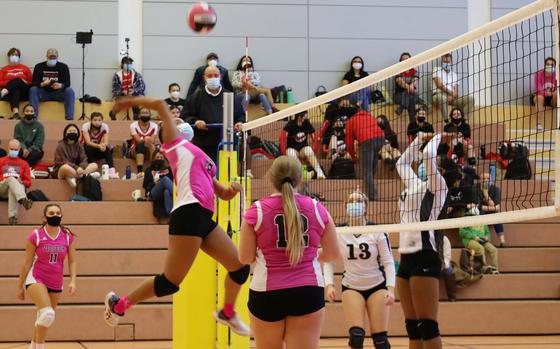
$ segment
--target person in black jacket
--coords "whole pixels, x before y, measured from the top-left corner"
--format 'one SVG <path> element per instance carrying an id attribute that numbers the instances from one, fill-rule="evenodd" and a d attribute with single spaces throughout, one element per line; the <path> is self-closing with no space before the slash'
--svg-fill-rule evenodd
<path id="1" fill-rule="evenodd" d="M 187 99 L 183 112 L 183 119 L 188 123 L 192 125 L 195 131 L 192 143 L 200 148 L 216 163 L 218 147 L 222 137 L 222 131 L 221 127 L 206 125 L 223 124 L 223 96 L 224 92 L 232 92 L 221 85 L 220 71 L 217 67 L 209 66 L 204 70 L 204 76 L 205 86 L 199 89 Z M 244 114 L 238 99 L 234 97 L 234 122 L 236 130 L 239 130 L 241 125 L 244 121 Z"/>
<path id="2" fill-rule="evenodd" d="M 173 207 L 173 174 L 164 156 L 163 152 L 157 150 L 153 153 L 151 165 L 145 171 L 143 182 L 143 187 L 145 190 L 145 195 L 154 202 L 154 215 L 159 218 L 168 217 Z"/>
<path id="3" fill-rule="evenodd" d="M 35 119 L 39 114 L 39 102 L 48 101 L 57 101 L 64 102 L 66 120 L 73 120 L 74 116 L 74 112 L 75 94 L 73 90 L 70 86 L 70 73 L 67 65 L 58 61 L 58 51 L 53 48 L 49 48 L 46 55 L 47 61 L 38 64 L 34 67 L 32 81 L 32 86 L 29 92 L 29 100 L 35 111 Z"/>
<path id="4" fill-rule="evenodd" d="M 221 84 L 226 90 L 230 91 L 234 91 L 229 77 L 229 73 L 227 69 L 219 64 L 219 58 L 217 54 L 212 52 L 207 55 L 206 59 L 207 63 L 204 65 L 197 68 L 194 75 L 193 79 L 190 83 L 186 98 L 187 100 L 195 92 L 197 88 L 203 89 L 205 85 L 205 69 L 210 66 L 218 68 L 220 73 L 220 80 Z"/>

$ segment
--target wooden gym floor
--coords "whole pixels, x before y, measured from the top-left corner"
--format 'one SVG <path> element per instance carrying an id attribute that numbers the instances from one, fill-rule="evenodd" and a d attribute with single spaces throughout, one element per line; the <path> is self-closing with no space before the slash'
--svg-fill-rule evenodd
<path id="1" fill-rule="evenodd" d="M 556 349 L 560 348 L 560 336 L 483 336 L 479 337 L 471 336 L 466 337 L 445 337 L 443 340 L 443 349 Z M 172 349 L 172 343 L 169 341 L 137 341 L 133 342 L 47 342 L 47 349 Z M 319 349 L 346 349 L 346 339 L 323 339 L 320 344 Z M 29 344 L 23 343 L 0 343 L 0 349 L 27 349 Z M 391 344 L 392 348 L 408 348 L 406 338 L 401 337 L 391 338 Z M 364 348 L 369 349 L 373 348 L 371 341 L 366 341 Z M 251 348 L 255 348 L 252 344 Z"/>

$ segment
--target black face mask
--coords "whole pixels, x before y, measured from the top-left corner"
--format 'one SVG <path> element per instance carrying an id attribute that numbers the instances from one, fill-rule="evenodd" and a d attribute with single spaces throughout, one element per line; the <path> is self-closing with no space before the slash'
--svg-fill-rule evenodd
<path id="1" fill-rule="evenodd" d="M 65 137 L 67 139 L 65 140 L 73 141 L 77 141 L 79 137 L 77 133 L 67 133 Z"/>
<path id="2" fill-rule="evenodd" d="M 385 129 L 384 124 L 383 122 L 379 122 L 377 123 L 379 127 L 383 130 Z"/>
<path id="3" fill-rule="evenodd" d="M 424 117 L 418 117 L 417 120 L 418 123 L 422 123 L 427 119 Z"/>
<path id="4" fill-rule="evenodd" d="M 358 109 L 359 108 L 353 107 L 340 107 L 339 110 L 339 116 L 345 116 L 350 117 L 357 113 Z"/>
<path id="5" fill-rule="evenodd" d="M 55 226 L 55 227 L 60 225 L 62 217 L 60 216 L 51 216 L 46 218 L 47 224 L 51 226 Z"/>
<path id="6" fill-rule="evenodd" d="M 164 160 L 160 159 L 157 159 L 152 162 L 152 168 L 156 170 L 163 169 L 165 164 Z"/>
<path id="7" fill-rule="evenodd" d="M 344 129 L 344 127 L 334 127 L 334 131 L 338 133 L 342 132 Z"/>
<path id="8" fill-rule="evenodd" d="M 452 122 L 457 125 L 461 124 L 462 120 L 463 119 L 458 119 L 452 118 Z"/>
<path id="9" fill-rule="evenodd" d="M 140 120 L 143 122 L 147 122 L 150 121 L 151 117 L 149 116 L 140 116 Z"/>
<path id="10" fill-rule="evenodd" d="M 34 114 L 25 114 L 25 119 L 28 121 L 33 121 L 35 117 Z"/>
<path id="11" fill-rule="evenodd" d="M 102 127 L 100 126 L 102 125 L 96 126 L 92 124 L 91 123 L 91 127 L 96 130 L 98 130 Z"/>

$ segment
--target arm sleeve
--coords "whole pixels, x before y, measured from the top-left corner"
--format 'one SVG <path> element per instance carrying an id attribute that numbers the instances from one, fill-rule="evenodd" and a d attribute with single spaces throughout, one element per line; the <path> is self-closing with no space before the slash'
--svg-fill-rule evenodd
<path id="1" fill-rule="evenodd" d="M 435 195 L 434 207 L 441 207 L 445 201 L 447 193 L 447 186 L 443 177 L 440 173 L 437 167 L 437 149 L 441 140 L 441 135 L 437 134 L 428 142 L 423 151 L 423 162 L 425 166 L 428 178 L 428 189 Z"/>
<path id="2" fill-rule="evenodd" d="M 19 123 L 17 123 L 14 128 L 14 130 L 13 137 L 19 141 L 21 146 L 21 149 L 26 149 L 26 146 L 23 141 L 24 141 L 22 131 L 21 133 L 21 128 Z"/>
<path id="3" fill-rule="evenodd" d="M 194 74 L 193 78 L 190 85 L 189 86 L 187 93 L 186 99 L 188 99 L 195 91 L 200 84 L 201 84 L 203 71 L 202 72 L 201 68 L 197 68 L 197 69 Z"/>
<path id="4" fill-rule="evenodd" d="M 62 64 L 60 74 L 61 72 L 61 80 L 63 81 L 59 81 L 64 85 L 64 88 L 70 87 L 71 86 L 71 82 L 69 69 L 67 65 L 66 64 Z"/>
<path id="5" fill-rule="evenodd" d="M 234 91 L 233 86 L 232 88 L 231 82 L 229 76 L 228 70 L 224 68 L 223 69 L 223 77 L 222 75 L 223 84 L 224 88 L 230 91 Z"/>
<path id="6" fill-rule="evenodd" d="M 345 144 L 347 149 L 347 153 L 355 160 L 354 147 L 354 138 L 353 131 L 354 123 L 352 119 L 350 119 L 347 124 L 345 132 L 346 130 Z"/>
<path id="7" fill-rule="evenodd" d="M 7 67 L 8 66 L 4 67 L 0 70 L 0 88 L 4 88 L 7 84 L 10 81 L 5 78 Z"/>
<path id="8" fill-rule="evenodd" d="M 29 165 L 25 162 L 24 163 L 22 166 L 22 181 L 23 185 L 27 188 L 29 188 L 31 184 L 31 174 Z"/>
<path id="9" fill-rule="evenodd" d="M 135 91 L 137 95 L 139 95 L 144 96 L 146 87 L 145 84 L 143 77 L 140 73 L 136 73 L 136 77 L 137 81 L 136 82 L 136 86 Z"/>
<path id="10" fill-rule="evenodd" d="M 42 151 L 44 143 L 45 139 L 45 135 L 44 126 L 41 124 L 39 124 L 36 135 L 33 141 L 33 143 L 29 148 L 30 152 L 32 150 Z"/>
<path id="11" fill-rule="evenodd" d="M 325 281 L 325 286 L 330 285 L 334 285 L 334 267 L 332 262 L 328 262 L 330 263 L 324 263 L 323 266 L 323 273 Z"/>
<path id="12" fill-rule="evenodd" d="M 84 148 L 81 144 L 80 147 L 80 151 L 79 158 L 80 164 L 79 162 L 79 167 L 82 167 L 84 170 L 88 165 L 87 156 L 85 152 Z"/>
<path id="13" fill-rule="evenodd" d="M 395 278 L 396 276 L 394 260 L 392 252 L 389 238 L 387 233 L 383 233 L 383 237 L 377 240 L 377 248 L 379 253 L 381 264 L 383 265 L 386 277 L 386 285 L 391 287 L 395 287 Z"/>
<path id="14" fill-rule="evenodd" d="M 32 74 L 30 68 L 26 66 L 24 66 L 25 80 L 28 84 L 31 84 L 32 82 Z"/>
<path id="15" fill-rule="evenodd" d="M 317 210 L 318 210 L 320 218 L 325 226 L 329 223 L 330 218 L 330 214 L 329 213 L 322 203 L 318 201 L 316 201 Z"/>
<path id="16" fill-rule="evenodd" d="M 42 75 L 43 73 L 43 68 L 42 68 L 40 63 L 36 65 L 35 66 L 33 71 L 32 80 L 32 85 L 38 87 L 40 87 Z"/>
<path id="17" fill-rule="evenodd" d="M 409 145 L 405 151 L 399 159 L 396 164 L 396 168 L 399 175 L 405 187 L 412 187 L 420 184 L 421 180 L 417 176 L 415 172 L 413 171 L 412 166 L 413 161 L 418 160 L 419 156 L 419 151 L 421 144 L 419 137 L 416 137 L 413 142 Z"/>
<path id="18" fill-rule="evenodd" d="M 259 73 L 257 72 L 253 72 L 253 78 L 251 82 L 256 86 L 260 86 L 261 82 L 261 78 Z"/>
<path id="19" fill-rule="evenodd" d="M 253 203 L 250 207 L 246 212 L 243 218 L 248 224 L 254 227 L 256 225 L 257 221 L 257 209 L 255 204 Z"/>
<path id="20" fill-rule="evenodd" d="M 198 102 L 198 98 L 199 94 L 195 92 L 195 93 L 190 95 L 186 100 L 185 105 L 182 111 L 183 117 L 185 121 L 186 122 L 192 125 L 194 125 L 195 121 L 198 120 L 198 107 L 199 103 Z"/>
<path id="21" fill-rule="evenodd" d="M 240 71 L 235 71 L 234 73 L 233 71 L 231 83 L 233 88 L 236 90 L 241 90 L 242 88 L 242 77 L 243 73 Z"/>
<path id="22" fill-rule="evenodd" d="M 37 247 L 39 243 L 37 235 L 37 231 L 35 230 L 34 230 L 28 235 L 27 240 L 28 241 L 32 244 Z"/>
<path id="23" fill-rule="evenodd" d="M 245 115 L 240 99 L 234 97 L 234 124 L 246 122 L 245 117 Z"/>

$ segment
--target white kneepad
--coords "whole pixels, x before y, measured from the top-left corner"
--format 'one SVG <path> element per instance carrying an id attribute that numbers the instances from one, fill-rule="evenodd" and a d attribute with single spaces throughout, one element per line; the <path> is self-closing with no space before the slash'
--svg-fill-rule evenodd
<path id="1" fill-rule="evenodd" d="M 46 328 L 50 327 L 53 323 L 55 319 L 55 312 L 53 308 L 51 307 L 44 307 L 37 312 L 37 319 L 35 325 L 38 326 L 46 327 Z"/>

